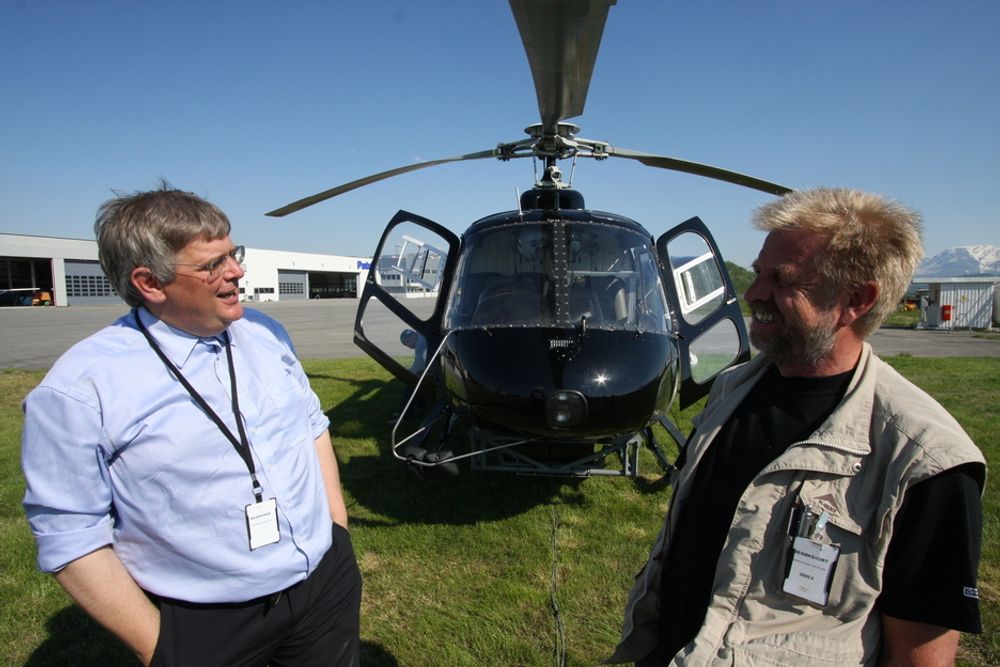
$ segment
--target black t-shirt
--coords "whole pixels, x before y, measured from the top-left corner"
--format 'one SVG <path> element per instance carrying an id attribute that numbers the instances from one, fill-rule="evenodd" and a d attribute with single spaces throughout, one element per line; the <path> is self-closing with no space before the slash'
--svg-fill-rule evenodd
<path id="1" fill-rule="evenodd" d="M 878 601 L 878 610 L 892 617 L 936 625 L 973 633 L 982 633 L 977 585 L 977 572 L 980 558 L 982 517 L 980 476 L 982 468 L 975 464 L 967 464 L 949 470 L 913 486 L 906 495 L 901 510 L 896 519 L 883 573 L 883 590 Z"/>
<path id="2" fill-rule="evenodd" d="M 701 627 L 710 599 L 716 566 L 740 497 L 754 477 L 792 443 L 806 438 L 826 419 L 843 397 L 853 372 L 825 378 L 785 378 L 773 367 L 737 408 L 702 457 L 684 511 L 678 517 L 661 584 L 660 644 L 654 653 L 638 665 L 663 664 L 692 639 Z M 880 609 L 891 616 L 974 632 L 980 631 L 977 599 L 966 596 L 975 585 L 980 549 L 981 509 L 975 471 L 963 467 L 915 485 L 908 493 L 902 510 L 897 516 L 883 577 L 884 588 L 878 603 Z"/>

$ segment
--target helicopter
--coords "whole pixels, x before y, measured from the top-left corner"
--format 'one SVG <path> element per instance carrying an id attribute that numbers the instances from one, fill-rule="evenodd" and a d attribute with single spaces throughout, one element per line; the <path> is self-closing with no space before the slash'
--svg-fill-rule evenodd
<path id="1" fill-rule="evenodd" d="M 625 158 L 650 166 L 703 176 L 776 195 L 792 192 L 788 187 L 718 167 L 624 148 L 578 136 L 581 127 L 566 121 L 582 114 L 603 31 L 613 0 L 509 0 L 534 80 L 540 121 L 525 128 L 526 138 L 497 144 L 494 148 L 390 169 L 293 202 L 266 215 L 280 217 L 377 181 L 445 163 L 493 158 L 503 161 L 529 157 L 542 168 L 532 187 L 519 195 L 516 209 L 488 215 L 472 223 L 461 237 L 432 220 L 401 209 L 388 223 L 373 255 L 355 319 L 354 342 L 412 390 L 392 429 L 391 453 L 417 471 L 435 468 L 454 474 L 466 458 L 473 470 L 576 477 L 600 475 L 639 476 L 639 449 L 647 447 L 665 472 L 672 469 L 653 428 L 658 423 L 680 447 L 685 438 L 667 414 L 674 404 L 683 409 L 706 394 L 720 371 L 750 358 L 748 337 L 734 289 L 715 240 L 701 219 L 693 217 L 655 239 L 637 222 L 622 215 L 587 209 L 582 194 L 563 180 L 560 160 Z M 388 316 L 422 341 L 412 364 L 402 362 L 399 342 L 373 333 Z M 402 434 L 406 413 L 417 403 L 429 405 L 413 433 Z M 448 438 L 459 423 L 468 434 L 468 451 L 455 451 Z"/>

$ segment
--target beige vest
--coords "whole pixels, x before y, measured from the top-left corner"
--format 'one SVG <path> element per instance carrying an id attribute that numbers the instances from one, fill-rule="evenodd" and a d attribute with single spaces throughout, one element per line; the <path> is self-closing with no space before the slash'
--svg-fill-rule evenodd
<path id="1" fill-rule="evenodd" d="M 878 659 L 881 630 L 880 616 L 873 612 L 881 587 L 882 569 L 896 516 L 909 486 L 956 466 L 974 461 L 986 466 L 982 455 L 956 421 L 939 404 L 875 356 L 866 343 L 849 389 L 833 414 L 806 440 L 795 443 L 757 475 L 741 497 L 716 569 L 712 596 L 703 626 L 696 637 L 671 663 L 684 665 L 873 664 Z M 750 362 L 721 376 L 713 387 L 706 409 L 696 418 L 696 432 L 688 446 L 688 461 L 674 479 L 674 500 L 649 561 L 637 577 L 627 603 L 621 642 L 608 662 L 628 662 L 644 657 L 655 647 L 659 604 L 671 604 L 659 599 L 662 556 L 669 547 L 675 514 L 684 508 L 698 462 L 727 419 L 770 365 L 762 354 Z M 796 499 L 830 513 L 825 540 L 840 545 L 840 555 L 830 586 L 828 603 L 823 608 L 782 592 L 788 520 Z"/>

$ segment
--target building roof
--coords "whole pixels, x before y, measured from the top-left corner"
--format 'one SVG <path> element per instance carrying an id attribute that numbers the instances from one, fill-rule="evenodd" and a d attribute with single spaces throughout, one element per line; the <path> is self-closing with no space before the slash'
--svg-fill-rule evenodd
<path id="1" fill-rule="evenodd" d="M 939 276 L 914 276 L 910 283 L 933 284 L 995 284 L 1000 283 L 1000 275 L 984 275 L 978 276 L 943 277 Z"/>

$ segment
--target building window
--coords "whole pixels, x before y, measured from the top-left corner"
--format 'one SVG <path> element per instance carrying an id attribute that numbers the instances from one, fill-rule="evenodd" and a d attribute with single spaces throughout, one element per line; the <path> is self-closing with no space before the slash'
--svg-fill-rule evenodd
<path id="1" fill-rule="evenodd" d="M 305 295 L 305 285 L 301 282 L 279 282 L 279 294 L 290 295 Z"/>
<path id="2" fill-rule="evenodd" d="M 107 297 L 114 296 L 114 291 L 109 282 L 105 276 L 87 275 L 67 275 L 66 279 L 67 291 L 67 297 Z"/>

